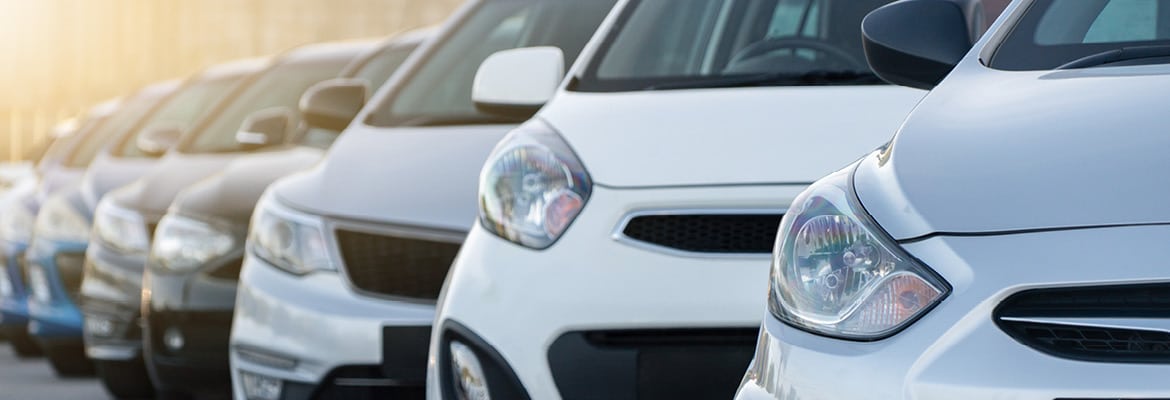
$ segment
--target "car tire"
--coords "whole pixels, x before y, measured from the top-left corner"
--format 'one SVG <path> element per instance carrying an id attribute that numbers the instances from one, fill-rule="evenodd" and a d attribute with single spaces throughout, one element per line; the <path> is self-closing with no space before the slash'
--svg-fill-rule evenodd
<path id="1" fill-rule="evenodd" d="M 141 358 L 129 361 L 94 361 L 98 377 L 108 394 L 115 399 L 146 399 L 155 397 L 155 390 Z"/>
<path id="2" fill-rule="evenodd" d="M 7 338 L 16 356 L 21 359 L 25 359 L 42 357 L 44 354 L 40 346 L 27 335 L 28 334 L 10 334 Z"/>
<path id="3" fill-rule="evenodd" d="M 44 349 L 50 365 L 57 376 L 65 378 L 80 377 L 87 377 L 95 375 L 95 367 L 91 360 L 86 357 L 83 346 L 77 345 L 69 345 L 65 346 L 46 346 Z"/>

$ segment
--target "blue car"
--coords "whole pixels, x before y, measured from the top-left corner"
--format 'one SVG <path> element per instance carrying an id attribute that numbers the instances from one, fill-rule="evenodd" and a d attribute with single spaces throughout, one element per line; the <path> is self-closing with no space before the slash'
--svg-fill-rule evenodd
<path id="1" fill-rule="evenodd" d="M 94 372 L 94 365 L 87 355 L 83 340 L 84 320 L 78 301 L 81 288 L 86 252 L 93 220 L 92 205 L 97 201 L 87 198 L 82 184 L 85 171 L 102 150 L 112 144 L 118 147 L 129 139 L 128 132 L 153 109 L 155 104 L 178 88 L 178 82 L 169 82 L 145 88 L 106 111 L 101 121 L 78 139 L 59 169 L 71 179 L 53 181 L 43 180 L 38 188 L 35 203 L 39 204 L 30 242 L 24 254 L 24 274 L 27 286 L 28 320 L 28 334 L 40 345 L 58 376 L 90 375 Z"/>
<path id="2" fill-rule="evenodd" d="M 87 120 L 85 126 L 80 126 L 75 120 L 68 120 L 55 126 L 48 140 L 30 158 L 35 159 L 37 174 L 20 180 L 0 195 L 0 334 L 6 337 L 18 357 L 29 358 L 42 355 L 41 349 L 28 334 L 28 316 L 27 297 L 29 292 L 23 270 L 23 257 L 31 237 L 38 204 L 35 200 L 42 181 L 71 180 L 70 174 L 62 172 L 61 164 L 69 155 L 86 129 L 92 128 L 92 121 Z"/>

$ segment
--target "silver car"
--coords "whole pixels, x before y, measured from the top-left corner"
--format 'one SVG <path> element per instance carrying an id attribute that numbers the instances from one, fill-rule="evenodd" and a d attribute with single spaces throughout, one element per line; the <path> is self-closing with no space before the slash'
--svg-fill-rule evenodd
<path id="1" fill-rule="evenodd" d="M 738 399 L 1170 399 L 1170 274 L 1164 255 L 1170 235 L 1170 190 L 1165 175 L 1170 168 L 1170 136 L 1166 132 L 1166 89 L 1170 83 L 1170 2 L 1159 0 L 1016 0 L 973 48 L 959 22 L 965 13 L 962 1 L 907 0 L 873 11 L 862 24 L 869 63 L 887 82 L 932 89 L 888 145 L 810 187 L 796 201 L 782 222 L 776 246 L 767 311 L 755 357 L 738 394 Z"/>

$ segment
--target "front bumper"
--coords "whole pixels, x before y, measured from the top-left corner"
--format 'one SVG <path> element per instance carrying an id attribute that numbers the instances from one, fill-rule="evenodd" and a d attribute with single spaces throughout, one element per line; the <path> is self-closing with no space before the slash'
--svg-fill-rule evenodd
<path id="1" fill-rule="evenodd" d="M 236 279 L 242 251 L 226 256 L 197 271 L 176 274 L 160 271 L 157 266 L 148 265 L 143 280 L 142 316 L 145 360 L 157 387 L 170 391 L 214 394 L 230 392 L 228 345 L 236 294 Z"/>
<path id="2" fill-rule="evenodd" d="M 5 274 L 12 291 L 6 296 L 0 296 L 0 332 L 26 332 L 28 320 L 27 285 L 23 276 L 23 257 L 27 247 L 27 243 L 0 240 L 0 258 L 4 264 L 0 266 L 0 274 Z"/>
<path id="3" fill-rule="evenodd" d="M 87 249 L 85 270 L 81 290 L 82 306 L 88 325 L 104 325 L 102 330 L 87 329 L 84 333 L 87 355 L 95 360 L 116 361 L 132 361 L 141 356 L 142 338 L 140 318 L 142 283 L 142 276 L 146 260 L 146 254 L 126 254 L 115 250 L 95 240 Z"/>
<path id="4" fill-rule="evenodd" d="M 283 382 L 285 399 L 306 399 L 313 393 L 345 393 L 346 388 L 360 391 L 363 383 L 376 383 L 391 392 L 400 388 L 386 386 L 402 384 L 404 392 L 416 391 L 421 382 L 399 381 L 383 364 L 385 350 L 384 343 L 393 343 L 397 332 L 413 338 L 420 328 L 428 331 L 434 316 L 434 305 L 388 301 L 358 295 L 340 273 L 318 272 L 303 276 L 295 276 L 282 271 L 249 254 L 245 259 L 240 281 L 230 343 L 233 391 L 236 398 L 246 398 L 240 377 L 245 373 L 277 379 Z M 425 351 L 427 334 L 414 346 Z"/>
<path id="5" fill-rule="evenodd" d="M 29 295 L 29 334 L 40 341 L 76 343 L 80 344 L 82 340 L 83 320 L 81 312 L 77 305 L 82 277 L 86 244 L 36 240 L 25 253 L 26 269 L 38 268 L 42 270 L 48 282 L 50 293 L 48 301 L 39 300 Z"/>
<path id="6" fill-rule="evenodd" d="M 560 240 L 547 250 L 535 251 L 506 242 L 477 225 L 467 239 L 453 268 L 440 303 L 437 325 L 445 329 L 433 336 L 428 386 L 432 399 L 449 393 L 447 347 L 452 337 L 472 345 L 481 359 L 499 355 L 496 368 L 512 369 L 524 391 L 531 399 L 731 397 L 752 354 L 752 345 L 759 322 L 758 306 L 765 293 L 770 255 L 724 256 L 713 254 L 683 254 L 635 245 L 615 238 L 627 216 L 648 210 L 700 214 L 722 210 L 752 210 L 769 213 L 793 200 L 803 186 L 770 186 L 664 189 L 617 189 L 597 187 L 586 207 Z M 447 330 L 450 324 L 465 327 L 466 332 Z"/>
<path id="7" fill-rule="evenodd" d="M 1170 381 L 1158 378 L 1170 374 L 1170 365 L 1079 361 L 1047 355 L 1012 338 L 995 324 L 994 311 L 1009 296 L 1029 289 L 1096 286 L 1170 281 L 1170 274 L 1159 260 L 1170 226 L 1091 229 L 981 237 L 937 237 L 902 246 L 911 254 L 941 274 L 954 288 L 950 296 L 916 323 L 892 338 L 872 343 L 849 342 L 813 335 L 793 328 L 769 316 L 763 324 L 756 355 L 740 389 L 737 399 L 831 400 L 836 399 L 972 399 L 1039 400 L 1066 399 L 1149 399 L 1170 397 Z"/>

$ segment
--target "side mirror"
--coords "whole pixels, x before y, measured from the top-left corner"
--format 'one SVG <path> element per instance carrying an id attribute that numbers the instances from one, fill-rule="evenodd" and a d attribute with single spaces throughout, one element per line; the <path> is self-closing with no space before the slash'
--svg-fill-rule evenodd
<path id="1" fill-rule="evenodd" d="M 294 126 L 294 114 L 285 107 L 276 107 L 255 112 L 246 118 L 236 136 L 236 141 L 246 149 L 253 149 L 282 144 L 289 138 Z"/>
<path id="2" fill-rule="evenodd" d="M 135 143 L 138 149 L 148 156 L 156 157 L 162 155 L 178 144 L 184 132 L 184 129 L 176 125 L 152 127 L 138 135 Z"/>
<path id="3" fill-rule="evenodd" d="M 300 99 L 299 108 L 307 124 L 311 127 L 340 132 L 346 128 L 355 118 L 367 101 L 369 89 L 368 84 L 365 80 L 357 79 L 334 79 L 321 82 L 309 88 Z"/>
<path id="4" fill-rule="evenodd" d="M 473 102 L 479 110 L 487 113 L 510 117 L 529 118 L 537 112 L 556 92 L 565 76 L 564 54 L 561 49 L 554 47 L 532 47 L 500 51 L 490 56 L 482 63 L 475 76 L 472 93 Z"/>
<path id="5" fill-rule="evenodd" d="M 947 76 L 969 51 L 972 45 L 966 18 L 960 4 L 946 0 L 902 0 L 877 9 L 866 16 L 862 23 L 862 36 L 867 59 L 872 69 L 883 79 L 893 84 L 930 90 Z"/>

